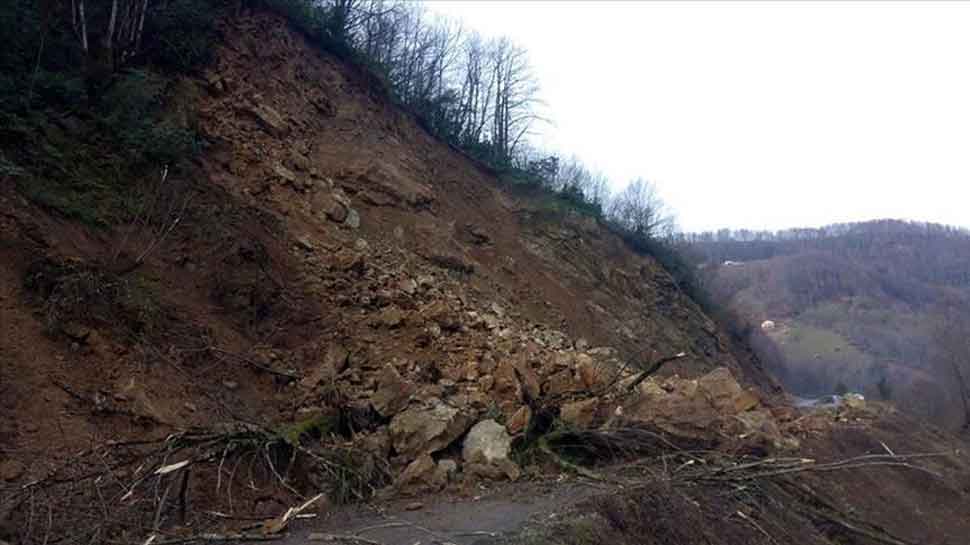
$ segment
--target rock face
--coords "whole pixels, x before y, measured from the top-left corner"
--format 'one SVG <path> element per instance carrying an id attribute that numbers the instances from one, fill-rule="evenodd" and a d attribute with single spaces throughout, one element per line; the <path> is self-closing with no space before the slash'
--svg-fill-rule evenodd
<path id="1" fill-rule="evenodd" d="M 394 449 L 398 454 L 412 457 L 438 451 L 446 447 L 463 434 L 471 424 L 471 419 L 456 408 L 449 406 L 438 400 L 434 400 L 430 407 L 408 409 L 395 416 L 389 425 L 389 429 Z"/>

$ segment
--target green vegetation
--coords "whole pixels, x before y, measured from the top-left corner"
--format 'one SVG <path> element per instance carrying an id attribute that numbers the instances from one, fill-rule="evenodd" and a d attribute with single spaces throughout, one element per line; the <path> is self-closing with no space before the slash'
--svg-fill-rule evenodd
<path id="1" fill-rule="evenodd" d="M 33 264 L 25 277 L 25 287 L 43 303 L 45 323 L 51 333 L 60 333 L 81 326 L 114 328 L 120 335 L 138 338 L 161 333 L 163 314 L 157 295 L 151 282 L 137 275 L 122 277 L 93 266 L 74 261 L 41 260 Z"/>
<path id="2" fill-rule="evenodd" d="M 304 440 L 310 440 L 314 439 L 319 440 L 337 431 L 338 419 L 335 415 L 329 414 L 320 414 L 308 418 L 285 426 L 280 429 L 278 433 L 287 443 L 294 447 L 298 447 Z"/>
<path id="3" fill-rule="evenodd" d="M 183 0 L 153 5 L 142 34 L 132 37 L 139 45 L 122 41 L 123 31 L 116 29 L 108 46 L 106 3 L 88 6 L 84 40 L 77 35 L 77 13 L 71 13 L 72 3 L 17 0 L 0 6 L 0 36 L 6 45 L 0 52 L 0 176 L 13 178 L 18 190 L 30 200 L 65 217 L 93 225 L 107 225 L 130 220 L 145 183 L 155 179 L 164 166 L 177 170 L 200 148 L 194 129 L 165 114 L 169 109 L 175 75 L 192 71 L 208 61 L 218 4 L 206 0 Z"/>

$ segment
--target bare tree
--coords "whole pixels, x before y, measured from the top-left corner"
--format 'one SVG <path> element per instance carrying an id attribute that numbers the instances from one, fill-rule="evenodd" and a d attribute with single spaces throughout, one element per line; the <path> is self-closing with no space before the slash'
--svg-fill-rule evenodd
<path id="1" fill-rule="evenodd" d="M 673 217 L 665 204 L 659 196 L 654 185 L 641 178 L 633 181 L 621 192 L 612 199 L 608 206 L 608 217 L 620 227 L 638 237 L 646 239 L 665 237 L 671 234 L 674 228 L 674 222 Z"/>
<path id="2" fill-rule="evenodd" d="M 510 160 L 523 137 L 527 135 L 534 123 L 543 119 L 536 111 L 540 103 L 538 96 L 539 90 L 538 83 L 527 60 L 526 51 L 505 38 L 500 38 L 489 47 L 490 69 L 494 71 L 495 79 L 495 99 L 493 107 L 491 142 L 498 157 L 503 160 Z"/>
<path id="3" fill-rule="evenodd" d="M 966 430 L 970 429 L 970 338 L 970 317 L 951 306 L 944 309 L 940 312 L 940 318 L 936 328 L 937 356 L 937 362 L 941 367 L 941 371 L 951 376 L 961 401 L 964 417 L 962 429 Z"/>
<path id="4" fill-rule="evenodd" d="M 114 0 L 95 3 L 91 10 L 84 0 L 71 0 L 70 6 L 72 27 L 85 56 L 98 56 L 100 60 L 116 69 L 122 65 L 140 49 L 146 17 L 150 7 L 150 0 Z M 89 22 L 104 21 L 104 28 L 97 28 Z"/>

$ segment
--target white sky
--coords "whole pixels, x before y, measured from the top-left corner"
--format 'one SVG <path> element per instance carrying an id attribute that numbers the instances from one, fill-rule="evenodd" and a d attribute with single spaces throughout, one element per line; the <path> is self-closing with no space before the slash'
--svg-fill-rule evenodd
<path id="1" fill-rule="evenodd" d="M 724 227 L 770 229 L 889 217 L 970 225 L 970 3 L 842 2 L 481 2 L 432 0 L 429 9 L 458 19 L 487 36 L 506 34 L 528 50 L 555 125 L 543 129 L 540 141 L 548 148 L 576 154 L 611 177 L 616 188 L 640 175 L 654 182 L 686 231 Z"/>

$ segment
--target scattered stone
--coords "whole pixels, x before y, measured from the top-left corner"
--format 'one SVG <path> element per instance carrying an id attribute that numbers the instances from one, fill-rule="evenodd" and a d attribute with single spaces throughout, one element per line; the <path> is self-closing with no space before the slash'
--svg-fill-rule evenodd
<path id="1" fill-rule="evenodd" d="M 396 306 L 392 305 L 385 308 L 381 313 L 379 319 L 380 324 L 388 328 L 396 328 L 401 326 L 405 319 L 403 311 Z"/>
<path id="2" fill-rule="evenodd" d="M 275 109 L 268 105 L 260 103 L 249 107 L 247 111 L 256 117 L 266 131 L 277 136 L 284 136 L 287 132 L 288 128 L 283 118 Z"/>
<path id="3" fill-rule="evenodd" d="M 296 239 L 297 246 L 304 250 L 309 251 L 313 251 L 315 247 L 309 235 L 302 235 Z"/>
<path id="4" fill-rule="evenodd" d="M 285 182 L 291 184 L 296 184 L 298 180 L 297 175 L 293 172 L 281 164 L 277 164 L 273 166 L 273 172 L 281 179 Z"/>
<path id="5" fill-rule="evenodd" d="M 355 249 L 359 251 L 364 251 L 368 249 L 369 245 L 367 241 L 363 239 L 357 238 L 354 244 Z"/>
<path id="6" fill-rule="evenodd" d="M 465 229 L 471 243 L 478 245 L 484 245 L 491 242 L 490 236 L 482 229 L 472 224 L 466 224 Z"/>
<path id="7" fill-rule="evenodd" d="M 461 326 L 461 322 L 459 314 L 451 310 L 445 302 L 440 300 L 430 303 L 420 310 L 420 314 L 424 319 L 436 323 L 443 331 L 457 331 Z"/>
<path id="8" fill-rule="evenodd" d="M 418 286 L 416 282 L 413 279 L 407 278 L 400 281 L 398 285 L 399 289 L 403 292 L 409 295 L 413 295 L 416 293 Z"/>
<path id="9" fill-rule="evenodd" d="M 424 508 L 424 504 L 421 502 L 412 502 L 405 505 L 405 510 L 410 511 L 416 511 L 421 509 Z"/>
<path id="10" fill-rule="evenodd" d="M 474 272 L 474 265 L 462 256 L 457 254 L 447 253 L 433 253 L 425 257 L 433 264 L 439 267 L 462 273 L 469 274 Z"/>
<path id="11" fill-rule="evenodd" d="M 543 386 L 544 393 L 549 396 L 560 396 L 565 394 L 579 392 L 584 388 L 581 382 L 577 381 L 571 369 L 567 369 L 558 372 L 549 377 Z"/>
<path id="12" fill-rule="evenodd" d="M 348 207 L 338 200 L 332 193 L 326 192 L 321 192 L 314 195 L 311 201 L 311 208 L 317 213 L 328 219 L 337 223 L 342 223 L 346 220 L 348 212 Z"/>
<path id="13" fill-rule="evenodd" d="M 26 472 L 26 466 L 22 463 L 16 460 L 8 460 L 10 459 L 0 462 L 0 480 L 5 481 L 12 481 L 21 477 Z"/>
<path id="14" fill-rule="evenodd" d="M 352 229 L 359 229 L 361 221 L 359 214 L 355 209 L 351 208 L 347 210 L 346 220 L 344 220 L 344 224 Z"/>
<path id="15" fill-rule="evenodd" d="M 383 417 L 388 418 L 393 416 L 405 409 L 416 390 L 416 386 L 412 382 L 404 380 L 392 365 L 386 365 L 381 373 L 379 389 L 371 396 L 371 402 L 375 410 Z"/>
<path id="16" fill-rule="evenodd" d="M 442 478 L 442 473 L 437 471 L 437 466 L 432 458 L 429 454 L 425 454 L 418 457 L 408 465 L 395 482 L 396 488 L 403 493 L 411 494 L 437 491 L 444 487 L 447 481 Z"/>
<path id="17" fill-rule="evenodd" d="M 412 456 L 436 452 L 448 446 L 465 432 L 471 424 L 471 419 L 456 408 L 449 406 L 436 399 L 430 408 L 416 408 L 408 409 L 398 414 L 392 419 L 388 429 L 396 452 L 406 456 Z"/>
<path id="18" fill-rule="evenodd" d="M 222 382 L 223 386 L 229 390 L 233 391 L 239 388 L 239 383 L 235 381 L 227 380 Z"/>
<path id="19" fill-rule="evenodd" d="M 363 254 L 351 251 L 342 251 L 334 257 L 334 267 L 345 272 L 354 272 L 358 274 L 363 274 L 367 268 L 366 260 Z"/>
<path id="20" fill-rule="evenodd" d="M 349 353 L 345 347 L 339 344 L 333 344 L 328 347 L 324 357 L 324 361 L 302 380 L 300 381 L 300 385 L 308 389 L 312 389 L 322 382 L 327 381 L 331 381 L 346 368 L 349 361 Z"/>
<path id="21" fill-rule="evenodd" d="M 720 367 L 698 379 L 697 386 L 705 395 L 713 407 L 719 411 L 734 414 L 751 409 L 758 404 L 758 399 L 742 389 L 728 369 Z"/>
<path id="22" fill-rule="evenodd" d="M 470 360 L 465 363 L 462 367 L 459 377 L 460 380 L 472 381 L 476 381 L 479 376 L 479 367 L 477 362 Z"/>

